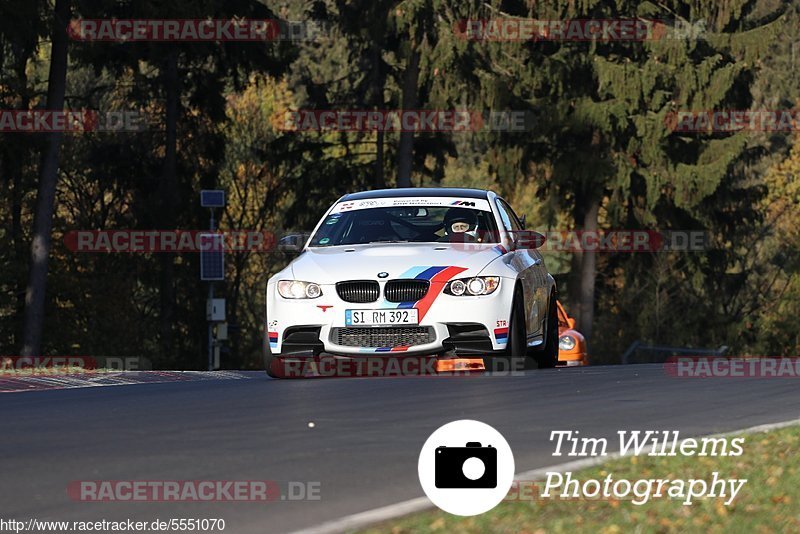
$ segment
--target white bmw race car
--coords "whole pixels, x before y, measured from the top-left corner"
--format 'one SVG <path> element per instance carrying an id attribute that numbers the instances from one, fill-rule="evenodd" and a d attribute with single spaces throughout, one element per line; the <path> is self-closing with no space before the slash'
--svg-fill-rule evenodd
<path id="1" fill-rule="evenodd" d="M 537 363 L 539 368 L 556 366 L 558 354 L 558 327 L 555 283 L 536 248 L 544 243 L 543 235 L 528 230 L 505 201 L 491 191 L 469 189 L 417 188 L 369 191 L 345 195 L 332 205 L 317 225 L 298 257 L 269 279 L 266 292 L 265 364 L 270 377 L 285 377 L 290 365 L 325 354 L 335 358 L 400 357 L 408 355 L 473 356 L 484 358 L 488 370 L 495 360 Z"/>

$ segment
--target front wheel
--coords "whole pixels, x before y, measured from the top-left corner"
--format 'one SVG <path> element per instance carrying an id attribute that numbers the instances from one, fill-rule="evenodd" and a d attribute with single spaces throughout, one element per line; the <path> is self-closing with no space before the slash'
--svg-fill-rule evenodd
<path id="1" fill-rule="evenodd" d="M 304 378 L 303 367 L 303 362 L 291 358 L 287 359 L 278 354 L 274 354 L 270 349 L 267 329 L 265 326 L 264 330 L 262 344 L 262 358 L 266 373 L 269 377 L 278 379 L 293 378 Z"/>
<path id="2" fill-rule="evenodd" d="M 268 347 L 265 348 L 263 357 L 266 374 L 272 378 L 285 378 L 286 374 L 284 368 L 285 367 L 280 360 L 280 358 L 274 357 Z"/>
<path id="3" fill-rule="evenodd" d="M 272 378 L 282 378 L 280 371 L 282 367 L 278 358 L 273 355 L 270 349 L 267 329 L 265 324 L 262 329 L 263 330 L 262 343 L 262 356 L 263 362 L 267 375 Z"/>
<path id="4" fill-rule="evenodd" d="M 558 324 L 557 307 L 555 294 L 552 294 L 549 302 L 546 323 L 545 343 L 542 349 L 534 353 L 534 357 L 540 369 L 545 368 L 551 368 L 555 367 L 558 361 Z"/>
<path id="5" fill-rule="evenodd" d="M 279 379 L 293 379 L 306 378 L 306 372 L 308 369 L 308 360 L 271 354 L 271 351 L 267 348 L 264 358 L 264 362 L 266 373 L 269 377 Z M 316 364 L 319 360 L 314 360 Z"/>
<path id="6" fill-rule="evenodd" d="M 508 340 L 506 348 L 503 352 L 493 356 L 484 358 L 484 364 L 487 371 L 498 371 L 507 372 L 518 371 L 526 368 L 527 331 L 526 329 L 524 305 L 521 291 L 517 289 L 513 300 L 508 332 Z"/>

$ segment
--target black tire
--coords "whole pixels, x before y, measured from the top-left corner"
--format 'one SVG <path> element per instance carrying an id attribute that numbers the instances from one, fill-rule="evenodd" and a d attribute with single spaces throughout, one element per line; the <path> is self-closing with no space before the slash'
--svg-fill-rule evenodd
<path id="1" fill-rule="evenodd" d="M 277 368 L 273 369 L 275 359 L 270 349 L 269 344 L 267 328 L 266 323 L 262 327 L 262 358 L 266 374 L 272 378 L 283 378 L 277 374 Z"/>
<path id="2" fill-rule="evenodd" d="M 272 354 L 268 347 L 264 359 L 266 373 L 269 377 L 277 379 L 302 379 L 307 377 L 304 374 L 307 360 L 300 360 L 292 358 L 285 358 L 279 355 Z"/>
<path id="3" fill-rule="evenodd" d="M 484 364 L 487 371 L 493 371 L 510 372 L 522 370 L 526 367 L 527 332 L 526 330 L 524 306 L 521 290 L 517 289 L 512 305 L 512 310 L 509 323 L 509 334 L 507 346 L 504 352 L 490 357 L 484 358 Z"/>
<path id="4" fill-rule="evenodd" d="M 272 378 L 285 378 L 279 371 L 281 367 L 280 362 L 272 355 L 268 345 L 264 351 L 264 357 L 263 355 L 265 371 L 267 375 Z"/>
<path id="5" fill-rule="evenodd" d="M 263 330 L 262 353 L 263 361 L 266 373 L 271 378 L 281 379 L 304 378 L 303 374 L 295 371 L 298 366 L 293 366 L 287 365 L 286 359 L 277 354 L 273 354 L 269 346 L 268 335 L 266 326 L 265 324 Z M 287 372 L 287 369 L 292 369 L 293 372 Z"/>
<path id="6" fill-rule="evenodd" d="M 545 330 L 545 336 L 544 345 L 542 349 L 533 353 L 539 369 L 555 367 L 558 361 L 558 321 L 556 299 L 555 294 L 551 294 L 548 307 Z"/>

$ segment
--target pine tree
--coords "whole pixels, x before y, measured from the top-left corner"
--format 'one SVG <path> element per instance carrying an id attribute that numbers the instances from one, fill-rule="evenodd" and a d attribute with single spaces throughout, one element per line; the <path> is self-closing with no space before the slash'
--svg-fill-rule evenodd
<path id="1" fill-rule="evenodd" d="M 481 18 L 517 16 L 547 20 L 592 19 L 623 19 L 635 16 L 691 23 L 706 21 L 707 32 L 701 35 L 681 35 L 668 31 L 670 38 L 633 42 L 629 41 L 483 42 L 480 53 L 491 77 L 482 87 L 496 95 L 489 99 L 522 103 L 541 119 L 534 139 L 515 139 L 522 151 L 518 157 L 508 151 L 518 171 L 512 175 L 531 180 L 541 193 L 558 197 L 560 208 L 571 211 L 575 230 L 593 231 L 603 226 L 669 227 L 679 221 L 705 219 L 706 202 L 753 152 L 746 133 L 723 135 L 679 135 L 668 128 L 669 115 L 679 110 L 746 109 L 752 104 L 751 88 L 757 75 L 757 62 L 783 27 L 782 10 L 753 18 L 759 2 L 744 0 L 719 4 L 674 1 L 659 4 L 632 2 L 551 2 L 502 13 L 499 2 L 483 11 Z M 570 293 L 582 332 L 590 337 L 594 316 L 597 257 L 593 251 L 574 255 Z M 549 161 L 552 170 L 546 183 L 525 175 L 531 162 Z"/>

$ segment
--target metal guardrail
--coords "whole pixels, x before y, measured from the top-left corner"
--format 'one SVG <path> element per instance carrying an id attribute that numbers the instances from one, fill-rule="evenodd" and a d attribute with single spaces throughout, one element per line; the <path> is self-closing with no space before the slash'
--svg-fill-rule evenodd
<path id="1" fill-rule="evenodd" d="M 682 355 L 701 356 L 719 357 L 727 353 L 729 347 L 724 345 L 716 349 L 700 349 L 684 347 L 673 347 L 650 345 L 646 345 L 637 340 L 631 344 L 622 356 L 621 363 L 625 365 L 635 363 L 664 363 L 669 357 Z M 663 359 L 661 358 L 651 358 L 647 362 L 633 361 L 631 357 L 638 351 L 650 352 L 664 355 Z"/>

